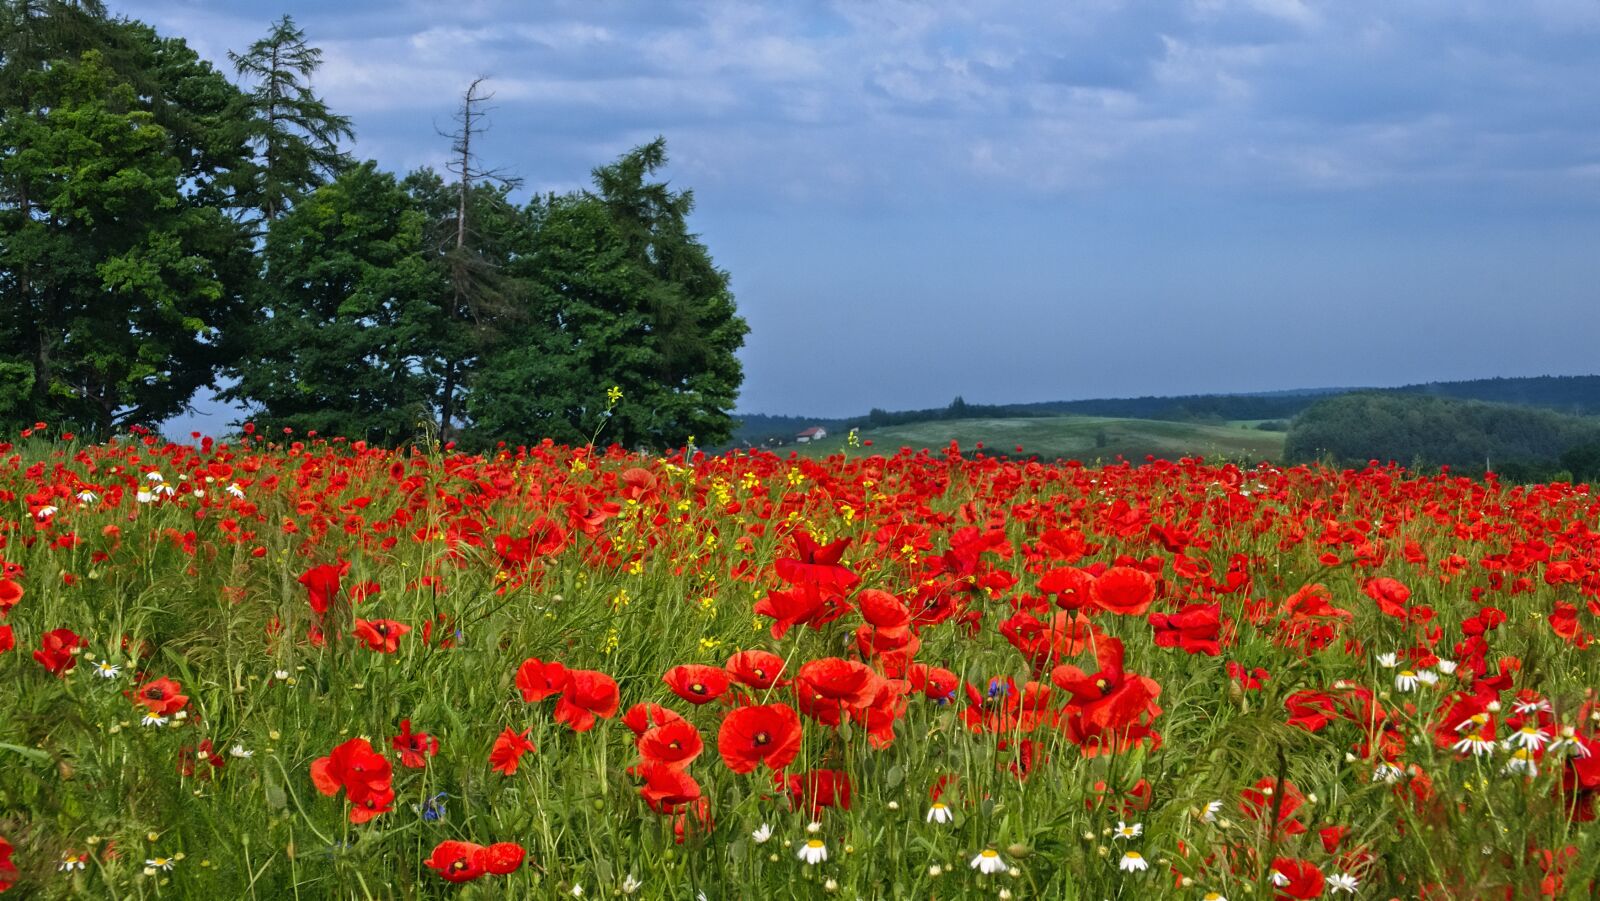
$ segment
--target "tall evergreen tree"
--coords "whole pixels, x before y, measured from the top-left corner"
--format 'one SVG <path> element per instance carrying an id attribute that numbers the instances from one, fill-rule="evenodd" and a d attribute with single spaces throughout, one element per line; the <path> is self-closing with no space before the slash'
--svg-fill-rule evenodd
<path id="1" fill-rule="evenodd" d="M 247 190 L 254 206 L 268 222 L 281 216 L 305 192 L 321 184 L 349 164 L 349 157 L 339 149 L 339 141 L 354 138 L 349 118 L 333 113 L 311 89 L 310 79 L 321 64 L 322 51 L 306 43 L 305 35 L 287 14 L 274 24 L 268 34 L 242 53 L 228 54 L 239 76 L 254 83 L 242 109 L 250 144 L 257 153 Z"/>
<path id="2" fill-rule="evenodd" d="M 533 253 L 515 259 L 510 269 L 529 284 L 528 316 L 483 363 L 468 403 L 476 435 L 485 440 L 517 440 L 540 435 L 581 442 L 596 434 L 625 445 L 678 446 L 692 438 L 710 444 L 728 439 L 732 429 L 731 410 L 743 374 L 736 354 L 749 328 L 736 312 L 726 273 L 716 268 L 706 247 L 687 228 L 693 195 L 649 179 L 666 163 L 665 142 L 658 139 L 593 172 L 596 190 L 535 203 L 538 226 Z M 621 388 L 621 401 L 607 401 L 607 388 Z"/>
<path id="3" fill-rule="evenodd" d="M 245 349 L 229 372 L 237 380 L 221 396 L 245 404 L 260 424 L 392 443 L 418 433 L 431 416 L 434 385 L 426 370 L 439 327 L 438 300 L 448 289 L 424 252 L 425 214 L 396 179 L 370 162 L 351 168 L 307 196 L 271 225 L 266 238 L 267 261 L 261 318 L 243 334 Z"/>

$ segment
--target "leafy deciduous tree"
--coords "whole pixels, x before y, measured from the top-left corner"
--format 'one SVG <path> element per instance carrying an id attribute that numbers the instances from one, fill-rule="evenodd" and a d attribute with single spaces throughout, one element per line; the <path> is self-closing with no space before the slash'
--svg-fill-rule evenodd
<path id="1" fill-rule="evenodd" d="M 677 446 L 693 438 L 710 444 L 727 439 L 733 427 L 729 413 L 743 374 L 736 352 L 749 328 L 737 314 L 726 273 L 715 267 L 705 246 L 686 228 L 693 195 L 649 180 L 666 162 L 665 142 L 658 139 L 593 172 L 597 191 L 542 200 L 534 251 L 514 262 L 512 270 L 527 281 L 530 294 L 527 319 L 485 360 L 468 401 L 476 434 L 487 440 L 547 436 L 566 441 L 585 441 L 603 429 L 605 438 L 627 445 Z M 622 401 L 609 405 L 605 392 L 612 386 L 622 388 Z"/>
<path id="2" fill-rule="evenodd" d="M 222 395 L 251 407 L 254 418 L 262 424 L 391 443 L 417 433 L 419 424 L 431 417 L 434 387 L 425 370 L 439 322 L 437 299 L 449 290 L 422 248 L 425 214 L 395 178 L 369 162 L 350 169 L 308 195 L 270 227 L 266 238 L 267 272 L 263 289 L 264 315 L 243 334 L 248 349 L 229 370 L 238 381 Z"/>

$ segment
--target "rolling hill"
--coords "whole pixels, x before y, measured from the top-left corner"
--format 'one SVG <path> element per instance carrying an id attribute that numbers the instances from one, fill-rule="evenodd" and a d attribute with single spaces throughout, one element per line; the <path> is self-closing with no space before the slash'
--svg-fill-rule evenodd
<path id="1" fill-rule="evenodd" d="M 1141 463 L 1147 454 L 1170 459 L 1189 456 L 1248 461 L 1280 459 L 1283 450 L 1284 432 L 1258 430 L 1253 422 L 1209 424 L 1088 416 L 962 419 L 908 423 L 861 431 L 860 438 L 874 442 L 869 451 L 889 455 L 902 447 L 942 450 L 954 439 L 964 452 L 971 452 L 981 441 L 986 451 L 1011 456 L 1031 456 L 1111 462 L 1118 456 Z M 812 457 L 848 450 L 846 435 L 836 433 L 819 442 L 786 447 Z"/>

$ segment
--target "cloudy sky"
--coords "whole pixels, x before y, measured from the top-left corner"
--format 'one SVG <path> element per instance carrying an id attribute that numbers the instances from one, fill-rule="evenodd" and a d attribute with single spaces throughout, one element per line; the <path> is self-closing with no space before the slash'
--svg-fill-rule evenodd
<path id="1" fill-rule="evenodd" d="M 671 181 L 696 193 L 693 225 L 728 272 L 750 328 L 740 411 L 829 415 L 946 404 L 956 394 L 981 402 L 1403 383 L 1479 376 L 1600 373 L 1600 3 L 1595 0 L 963 0 L 798 2 L 403 0 L 108 0 L 113 11 L 150 22 L 221 64 L 289 12 L 327 56 L 314 85 L 357 129 L 356 154 L 397 170 L 443 163 L 451 111 L 469 80 L 485 74 L 497 96 L 483 157 L 541 191 L 581 188 L 591 168 L 659 134 L 668 139 Z"/>

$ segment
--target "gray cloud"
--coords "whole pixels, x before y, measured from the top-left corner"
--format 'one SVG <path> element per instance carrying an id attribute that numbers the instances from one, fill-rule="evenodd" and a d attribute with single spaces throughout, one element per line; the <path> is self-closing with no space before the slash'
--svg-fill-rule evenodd
<path id="1" fill-rule="evenodd" d="M 581 187 L 591 167 L 661 133 L 669 138 L 673 179 L 699 196 L 696 223 L 733 279 L 752 327 L 745 409 L 841 411 L 942 402 L 955 392 L 986 399 L 1387 382 L 1442 376 L 1586 370 L 1594 338 L 1592 241 L 1600 208 L 1600 38 L 1600 3 L 1584 0 L 1073 0 L 837 0 L 833 2 L 460 2 L 112 0 L 114 10 L 152 22 L 220 61 L 288 10 L 328 54 L 317 88 L 357 122 L 357 152 L 397 169 L 441 164 L 447 143 L 437 136 L 470 78 L 489 74 L 497 103 L 484 155 L 542 191 Z M 1056 351 L 1065 336 L 1114 330 L 1133 309 L 1152 358 L 1135 371 L 1119 368 L 1104 342 Z M 1569 324 L 1542 349 L 1506 345 L 1515 328 L 1471 328 L 1514 293 L 1525 315 Z M 1413 330 L 1430 321 L 1451 343 L 1399 353 L 1411 338 L 1336 319 L 1305 335 L 1305 319 L 1369 306 Z M 1201 311 L 1221 307 L 1250 326 L 1221 328 Z M 984 366 L 923 363 L 979 359 Z"/>

